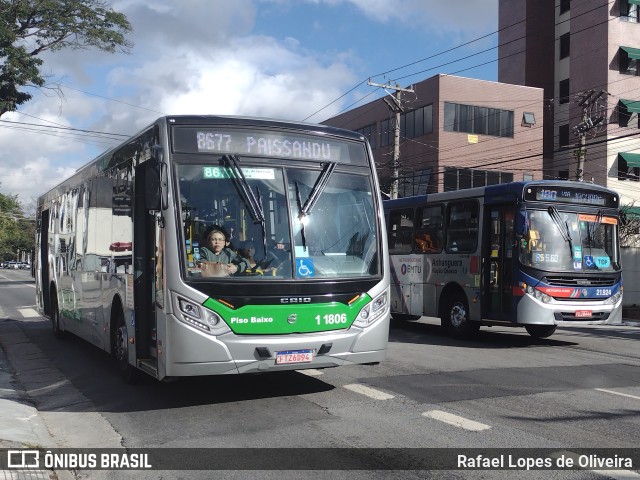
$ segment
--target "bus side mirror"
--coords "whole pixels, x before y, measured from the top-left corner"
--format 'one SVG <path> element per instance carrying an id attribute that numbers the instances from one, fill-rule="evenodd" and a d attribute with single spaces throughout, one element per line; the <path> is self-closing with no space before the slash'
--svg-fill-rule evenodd
<path id="1" fill-rule="evenodd" d="M 528 215 L 526 210 L 522 210 L 518 212 L 518 216 L 516 224 L 516 233 L 521 236 L 526 236 L 529 231 L 529 222 Z"/>

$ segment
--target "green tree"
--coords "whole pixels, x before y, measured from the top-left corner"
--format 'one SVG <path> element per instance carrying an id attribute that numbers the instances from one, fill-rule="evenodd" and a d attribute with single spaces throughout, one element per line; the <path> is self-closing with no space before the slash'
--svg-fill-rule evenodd
<path id="1" fill-rule="evenodd" d="M 630 204 L 620 208 L 620 216 L 621 220 L 619 229 L 621 246 L 626 247 L 640 247 L 640 216 L 634 211 L 638 210 L 634 207 L 635 201 Z"/>
<path id="2" fill-rule="evenodd" d="M 33 96 L 24 89 L 30 87 L 46 87 L 46 81 L 41 69 L 44 61 L 37 56 L 46 50 L 55 51 L 67 48 L 76 49 L 89 49 L 94 48 L 111 53 L 118 51 L 128 53 L 133 45 L 125 37 L 131 30 L 131 25 L 123 14 L 115 11 L 103 0 L 0 0 L 0 59 L 3 63 L 0 67 L 0 116 L 7 112 L 16 110 L 18 106 L 30 100 Z"/>
<path id="3" fill-rule="evenodd" d="M 18 200 L 17 195 L 5 195 L 0 192 L 0 260 L 15 260 L 18 251 L 25 251 L 29 252 L 33 251 L 35 244 L 35 219 L 25 217 L 23 210 Z"/>

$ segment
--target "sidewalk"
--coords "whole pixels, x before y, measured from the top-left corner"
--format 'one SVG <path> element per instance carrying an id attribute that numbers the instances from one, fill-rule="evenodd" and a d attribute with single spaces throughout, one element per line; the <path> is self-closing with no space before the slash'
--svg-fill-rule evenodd
<path id="1" fill-rule="evenodd" d="M 56 445 L 47 428 L 41 415 L 16 378 L 13 370 L 7 358 L 2 340 L 0 342 L 0 449 L 56 448 Z M 72 480 L 76 477 L 69 471 L 55 471 L 44 469 L 19 469 L 3 470 L 1 465 L 6 464 L 7 458 L 0 460 L 0 478 L 8 480 L 33 480 L 37 479 L 50 480 Z M 0 322 L 6 321 L 0 318 Z"/>

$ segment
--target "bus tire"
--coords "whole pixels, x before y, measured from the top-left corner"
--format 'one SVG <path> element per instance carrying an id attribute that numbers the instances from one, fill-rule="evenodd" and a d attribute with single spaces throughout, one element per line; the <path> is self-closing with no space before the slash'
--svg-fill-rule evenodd
<path id="1" fill-rule="evenodd" d="M 557 327 L 556 325 L 526 325 L 525 327 L 530 336 L 536 338 L 547 338 L 551 336 L 555 331 Z"/>
<path id="2" fill-rule="evenodd" d="M 467 301 L 464 295 L 459 293 L 455 293 L 451 297 L 442 313 L 441 322 L 442 325 L 448 333 L 456 337 L 463 338 L 467 338 L 471 336 L 479 330 L 480 324 L 469 319 L 469 309 Z"/>
<path id="3" fill-rule="evenodd" d="M 57 296 L 55 290 L 52 290 L 51 295 L 51 311 L 50 318 L 52 325 L 52 331 L 55 338 L 60 339 L 65 338 L 65 331 L 60 328 L 60 315 L 57 302 Z"/>
<path id="4" fill-rule="evenodd" d="M 129 342 L 127 329 L 121 308 L 118 308 L 118 312 L 116 318 L 116 326 L 114 334 L 112 351 L 118 368 L 122 376 L 126 383 L 132 384 L 137 382 L 139 378 L 139 373 L 138 369 L 128 363 L 128 354 Z"/>

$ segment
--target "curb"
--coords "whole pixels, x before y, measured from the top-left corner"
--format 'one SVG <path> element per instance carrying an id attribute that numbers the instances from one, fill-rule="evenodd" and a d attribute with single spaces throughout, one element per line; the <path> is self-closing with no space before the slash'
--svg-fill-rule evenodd
<path id="1" fill-rule="evenodd" d="M 17 378 L 6 353 L 4 343 L 7 338 L 7 330 L 10 336 L 18 326 L 8 325 L 7 319 L 0 319 L 0 449 L 9 449 L 58 448 L 47 427 L 46 422 Z M 0 466 L 0 478 L 12 479 L 75 480 L 76 476 L 70 470 L 57 470 L 30 468 L 5 470 Z M 5 464 L 3 459 L 0 465 Z"/>

